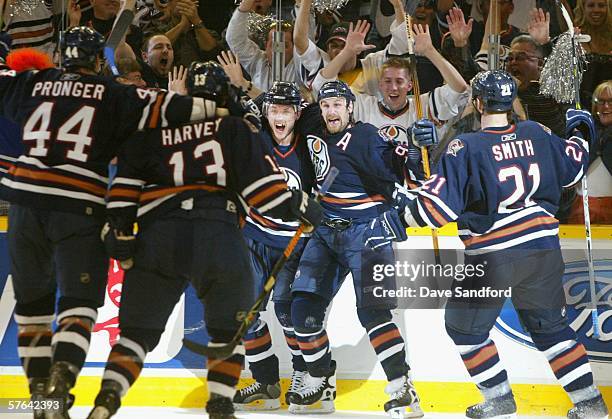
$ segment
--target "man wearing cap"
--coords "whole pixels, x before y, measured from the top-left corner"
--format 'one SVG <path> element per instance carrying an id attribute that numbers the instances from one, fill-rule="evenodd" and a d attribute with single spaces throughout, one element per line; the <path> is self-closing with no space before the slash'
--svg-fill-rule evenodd
<path id="1" fill-rule="evenodd" d="M 313 0 L 302 0 L 295 22 L 293 37 L 295 49 L 295 56 L 298 66 L 299 76 L 304 84 L 315 92 L 319 91 L 320 85 L 313 84 L 318 73 L 333 59 L 341 52 L 345 45 L 349 30 L 349 22 L 339 22 L 333 26 L 326 44 L 326 51 L 320 49 L 308 36 L 310 23 L 309 18 Z M 404 21 L 404 9 L 402 0 L 391 0 L 395 11 L 395 20 L 391 26 L 392 39 L 384 50 L 369 55 L 361 60 L 364 80 L 359 83 L 362 87 L 358 90 L 364 89 L 369 93 L 374 95 L 377 90 L 376 82 L 372 85 L 366 82 L 371 75 L 376 79 L 379 71 L 377 69 L 389 54 L 400 55 L 408 52 L 406 33 L 406 27 Z M 354 54 L 340 70 L 340 78 L 350 84 L 355 80 L 356 73 L 348 73 L 357 67 L 357 54 Z"/>

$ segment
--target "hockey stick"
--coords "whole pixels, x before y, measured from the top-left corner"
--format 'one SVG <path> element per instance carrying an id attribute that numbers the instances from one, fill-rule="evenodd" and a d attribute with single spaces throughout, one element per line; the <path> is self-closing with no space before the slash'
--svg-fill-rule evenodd
<path id="1" fill-rule="evenodd" d="M 413 94 L 417 121 L 423 118 L 423 110 L 420 95 L 420 88 L 417 71 L 417 62 L 413 44 L 414 40 L 412 33 L 412 20 L 410 15 L 406 13 L 405 17 L 407 34 L 408 40 L 408 49 L 410 69 L 410 73 L 413 85 Z M 425 175 L 428 180 L 431 175 L 431 171 L 429 161 L 429 154 L 426 146 L 421 147 L 421 153 Z M 432 238 L 436 264 L 441 264 L 438 234 L 437 229 L 432 228 Z"/>
<path id="2" fill-rule="evenodd" d="M 301 223 L 285 249 L 283 253 L 274 266 L 266 282 L 262 291 L 255 302 L 246 315 L 235 335 L 229 343 L 218 345 L 204 345 L 187 339 L 183 339 L 183 343 L 186 348 L 195 353 L 208 357 L 218 359 L 224 359 L 229 357 L 233 354 L 235 349 L 249 329 L 266 302 L 268 295 L 276 283 L 277 276 L 283 268 L 299 241 L 306 227 L 305 223 Z M 331 167 L 329 172 L 315 197 L 316 201 L 320 201 L 334 181 L 339 172 L 337 168 Z"/>
<path id="3" fill-rule="evenodd" d="M 500 42 L 500 30 L 501 24 L 500 9 L 497 0 L 490 0 L 490 7 L 487 24 L 489 27 L 490 32 L 488 36 L 489 43 L 488 48 L 488 57 L 487 62 L 489 70 L 496 70 L 500 69 L 500 58 L 499 54 Z"/>
<path id="4" fill-rule="evenodd" d="M 135 16 L 135 0 L 126 0 L 124 7 L 121 11 L 116 20 L 113 28 L 104 48 L 104 56 L 111 70 L 114 75 L 119 75 L 119 72 L 115 62 L 115 51 L 118 46 L 127 32 Z"/>
<path id="5" fill-rule="evenodd" d="M 597 298 L 596 283 L 596 279 L 594 267 L 592 244 L 590 215 L 588 197 L 588 182 L 587 178 L 588 164 L 587 169 L 582 178 L 583 206 L 587 252 L 587 258 L 589 277 L 591 304 L 591 315 L 593 326 L 593 337 L 597 340 L 600 336 Z M 580 98 L 580 79 L 578 74 L 579 70 L 578 58 L 576 54 L 576 42 L 583 39 L 577 39 L 571 18 L 565 7 L 560 0 L 555 0 L 560 9 L 568 27 L 568 30 L 571 37 L 572 61 L 572 65 L 574 88 L 574 101 L 576 109 L 582 109 Z"/>
<path id="6" fill-rule="evenodd" d="M 276 0 L 276 26 L 273 32 L 273 38 L 272 47 L 273 51 L 272 60 L 272 81 L 279 81 L 283 80 L 283 71 L 285 64 L 285 34 L 282 27 L 281 11 L 282 11 L 282 0 Z"/>

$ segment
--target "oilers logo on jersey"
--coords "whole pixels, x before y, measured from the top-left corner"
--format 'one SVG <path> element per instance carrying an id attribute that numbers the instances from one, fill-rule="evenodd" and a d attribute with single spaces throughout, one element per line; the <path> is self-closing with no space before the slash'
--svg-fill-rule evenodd
<path id="1" fill-rule="evenodd" d="M 398 125 L 393 124 L 391 125 L 382 126 L 379 130 L 379 135 L 387 141 L 397 143 L 406 144 L 408 140 L 408 134 L 406 128 Z"/>
<path id="2" fill-rule="evenodd" d="M 314 168 L 317 181 L 323 181 L 329 170 L 330 166 L 330 159 L 327 145 L 323 139 L 313 135 L 307 135 L 307 143 L 309 151 Z"/>
<path id="3" fill-rule="evenodd" d="M 285 181 L 290 189 L 295 189 L 302 190 L 302 185 L 300 177 L 296 172 L 289 168 L 280 166 L 280 168 L 284 176 Z"/>
<path id="4" fill-rule="evenodd" d="M 459 139 L 453 139 L 448 145 L 446 154 L 452 155 L 456 157 L 458 152 L 462 149 L 464 148 L 464 143 Z"/>

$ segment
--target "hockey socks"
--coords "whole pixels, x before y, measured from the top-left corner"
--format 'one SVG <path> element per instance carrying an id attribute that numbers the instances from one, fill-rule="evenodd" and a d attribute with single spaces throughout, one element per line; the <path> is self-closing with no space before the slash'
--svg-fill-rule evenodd
<path id="1" fill-rule="evenodd" d="M 48 378 L 52 354 L 51 345 L 52 333 L 51 326 L 54 316 L 22 316 L 14 315 L 18 326 L 18 353 L 24 371 L 31 387 L 36 382 L 44 381 Z"/>
<path id="2" fill-rule="evenodd" d="M 59 312 L 57 320 L 58 326 L 52 337 L 53 355 L 53 363 L 64 362 L 69 364 L 75 367 L 76 371 L 80 371 L 84 364 L 88 352 L 92 330 L 97 318 L 97 310 L 89 307 L 82 306 L 65 309 Z"/>
<path id="3" fill-rule="evenodd" d="M 103 376 L 102 383 L 102 389 L 113 387 L 118 391 L 120 396 L 124 396 L 139 376 L 142 370 L 147 351 L 142 345 L 126 337 L 122 336 L 119 340 L 113 347 L 110 353 Z M 117 387 L 113 382 L 118 384 Z"/>
<path id="4" fill-rule="evenodd" d="M 236 392 L 235 388 L 239 380 L 243 364 L 245 350 L 244 346 L 237 346 L 232 356 L 226 359 L 208 358 L 207 363 L 208 372 L 207 377 L 209 393 L 218 395 L 232 400 Z M 214 345 L 213 342 L 208 345 Z"/>
<path id="5" fill-rule="evenodd" d="M 48 377 L 51 364 L 52 352 L 51 344 L 52 340 L 52 324 L 54 317 L 55 294 L 52 294 L 28 304 L 17 304 L 16 311 L 14 317 L 18 330 L 18 354 L 24 371 L 29 383 L 31 394 L 39 382 L 44 384 Z"/>
<path id="6" fill-rule="evenodd" d="M 314 294 L 297 292 L 295 295 L 291 307 L 291 318 L 292 318 L 298 345 L 305 363 L 307 364 L 310 375 L 322 377 L 330 372 L 332 360 L 328 337 L 323 326 L 328 301 Z"/>
<path id="7" fill-rule="evenodd" d="M 376 353 L 378 360 L 381 364 L 389 382 L 403 376 L 408 373 L 408 367 L 406 363 L 405 344 L 397 326 L 393 322 L 389 321 L 375 326 L 368 330 L 368 334 L 370 342 Z"/>
<path id="8" fill-rule="evenodd" d="M 283 329 L 283 333 L 288 347 L 292 356 L 292 360 L 293 370 L 303 372 L 307 370 L 307 366 L 302 356 L 291 318 L 291 302 L 277 301 L 274 305 L 276 316 Z"/>
<path id="9" fill-rule="evenodd" d="M 511 390 L 506 371 L 501 363 L 495 343 L 487 335 L 470 335 L 459 332 L 451 328 L 447 324 L 446 329 L 448 334 L 456 345 L 465 366 L 468 372 L 486 400 L 498 398 L 507 394 L 511 393 Z"/>
<path id="10" fill-rule="evenodd" d="M 279 361 L 273 350 L 271 337 L 267 323 L 260 318 L 250 330 L 244 339 L 244 345 L 246 352 L 245 358 L 249 363 L 249 367 L 254 378 L 259 382 L 265 384 L 274 384 L 279 382 Z"/>
<path id="11" fill-rule="evenodd" d="M 567 393 L 574 404 L 587 400 L 592 399 L 600 395 L 599 390 L 594 386 L 592 372 L 584 346 L 576 341 L 576 336 L 574 331 L 566 326 L 561 332 L 555 333 L 531 333 L 532 338 L 536 346 L 546 357 L 554 374 Z"/>

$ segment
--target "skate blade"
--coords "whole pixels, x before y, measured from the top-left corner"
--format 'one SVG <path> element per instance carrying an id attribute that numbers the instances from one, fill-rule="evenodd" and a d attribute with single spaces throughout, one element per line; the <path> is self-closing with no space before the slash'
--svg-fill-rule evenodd
<path id="1" fill-rule="evenodd" d="M 89 414 L 86 419 L 107 419 L 111 417 L 109 410 L 105 407 L 101 406 L 96 406 Z"/>
<path id="2" fill-rule="evenodd" d="M 335 408 L 334 401 L 328 401 L 320 401 L 311 405 L 300 405 L 291 403 L 288 409 L 290 413 L 295 414 L 311 414 L 316 413 L 327 414 L 335 412 Z"/>
<path id="3" fill-rule="evenodd" d="M 263 400 L 256 400 L 252 402 L 245 404 L 238 404 L 234 403 L 233 406 L 236 411 L 269 411 L 276 410 L 280 409 L 281 404 L 279 399 L 265 399 Z"/>
<path id="4" fill-rule="evenodd" d="M 409 409 L 404 407 L 391 409 L 386 413 L 393 419 L 419 418 L 424 417 L 424 413 L 420 407 L 419 403 L 417 402 L 409 406 Z"/>
<path id="5" fill-rule="evenodd" d="M 516 413 L 512 413 L 510 414 L 506 414 L 495 416 L 488 418 L 489 419 L 512 419 L 517 418 L 517 414 Z M 467 416 L 465 417 L 469 419 Z"/>

